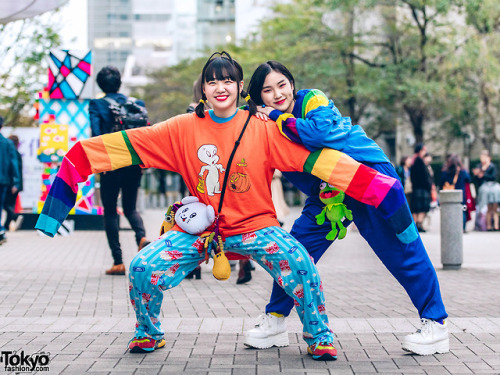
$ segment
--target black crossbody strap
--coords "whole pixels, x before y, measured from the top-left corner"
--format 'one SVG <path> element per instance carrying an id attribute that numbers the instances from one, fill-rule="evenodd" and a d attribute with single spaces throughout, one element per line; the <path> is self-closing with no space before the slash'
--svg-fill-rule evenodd
<path id="1" fill-rule="evenodd" d="M 226 169 L 225 173 L 222 187 L 221 192 L 221 196 L 218 209 L 218 214 L 219 216 L 222 208 L 223 202 L 228 179 L 229 177 L 229 173 L 233 158 L 239 145 L 243 135 L 245 131 L 251 117 L 251 116 L 250 112 L 243 127 L 238 139 L 236 140 L 235 145 L 229 158 Z"/>
<path id="2" fill-rule="evenodd" d="M 222 187 L 221 191 L 221 195 L 218 208 L 218 213 L 214 223 L 214 230 L 210 236 L 208 241 L 215 241 L 216 243 L 214 248 L 214 252 L 216 255 L 222 252 L 223 254 L 223 238 L 220 231 L 219 222 L 219 217 L 222 209 L 224 197 L 230 170 L 231 164 L 237 149 L 251 117 L 250 112 L 239 136 L 235 143 L 234 147 L 229 158 L 226 169 Z M 208 263 L 208 246 L 205 246 L 205 259 Z"/>

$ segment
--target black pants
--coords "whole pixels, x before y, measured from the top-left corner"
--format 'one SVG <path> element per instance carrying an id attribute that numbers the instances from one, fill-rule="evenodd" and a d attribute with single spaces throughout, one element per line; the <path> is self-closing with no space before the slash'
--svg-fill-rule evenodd
<path id="1" fill-rule="evenodd" d="M 135 233 L 135 239 L 138 246 L 141 238 L 145 237 L 145 231 L 143 221 L 136 208 L 137 196 L 142 174 L 140 166 L 132 166 L 110 172 L 102 173 L 100 177 L 101 195 L 104 211 L 104 221 L 106 234 L 109 246 L 111 250 L 115 265 L 123 263 L 121 247 L 119 241 L 119 217 L 117 213 L 117 202 L 120 189 L 122 196 L 122 206 L 124 214 Z"/>
<path id="2" fill-rule="evenodd" d="M 15 207 L 17 199 L 19 192 L 14 193 L 14 195 L 11 191 L 11 188 L 9 187 L 6 192 L 5 198 L 4 202 L 3 207 L 6 212 L 6 217 L 5 221 L 3 225 L 4 226 L 6 231 L 8 231 L 11 221 L 13 221 L 17 216 L 15 213 Z"/>

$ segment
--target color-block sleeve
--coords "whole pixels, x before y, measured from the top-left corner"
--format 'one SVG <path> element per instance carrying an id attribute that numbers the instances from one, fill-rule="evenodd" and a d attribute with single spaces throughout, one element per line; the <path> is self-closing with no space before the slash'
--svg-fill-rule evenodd
<path id="1" fill-rule="evenodd" d="M 304 171 L 314 175 L 343 191 L 349 196 L 361 202 L 375 207 L 394 230 L 399 240 L 404 243 L 410 243 L 417 239 L 418 235 L 408 207 L 401 182 L 397 179 L 383 174 L 356 161 L 347 155 L 336 150 L 325 148 L 310 154 L 304 166 Z"/>
<path id="2" fill-rule="evenodd" d="M 145 127 L 131 130 L 127 132 L 130 145 L 138 157 L 141 161 L 141 166 L 148 168 L 155 168 L 167 170 L 179 173 L 179 166 L 185 162 L 179 158 L 182 153 L 181 146 L 188 137 L 186 124 L 191 120 L 193 116 L 185 115 L 180 115 L 163 122 L 154 125 L 150 127 Z"/>
<path id="3" fill-rule="evenodd" d="M 407 243 L 414 241 L 417 237 L 417 232 L 412 220 L 411 214 L 407 206 L 403 188 L 401 182 L 397 179 L 383 174 L 358 162 L 349 156 L 339 151 L 325 148 L 312 153 L 307 152 L 307 156 L 301 168 L 297 164 L 303 161 L 305 150 L 303 146 L 297 145 L 282 137 L 276 131 L 271 138 L 270 150 L 271 158 L 274 167 L 282 171 L 297 171 L 309 173 L 345 192 L 349 196 L 363 203 L 376 207 L 393 228 L 397 236 L 402 242 Z"/>
<path id="4" fill-rule="evenodd" d="M 47 235 L 53 237 L 75 204 L 78 190 L 78 183 L 86 181 L 88 176 L 92 174 L 92 170 L 89 159 L 82 145 L 84 141 L 80 141 L 75 144 L 67 153 L 63 159 L 61 166 L 53 182 L 50 190 L 47 196 L 41 213 L 36 223 L 35 228 Z M 91 138 L 93 140 L 101 137 Z"/>
<path id="5" fill-rule="evenodd" d="M 346 144 L 348 135 L 351 125 L 351 121 L 349 117 L 343 117 L 332 101 L 329 100 L 324 93 L 319 90 L 309 90 L 302 101 L 301 118 L 296 118 L 291 114 L 282 112 L 275 110 L 270 113 L 270 118 L 276 122 L 281 133 L 286 137 L 296 143 L 303 144 L 309 151 L 315 151 L 326 146 L 341 151 L 343 150 Z M 328 139 L 328 144 L 323 143 L 325 139 Z"/>
<path id="6" fill-rule="evenodd" d="M 86 181 L 91 174 L 109 171 L 133 165 L 166 169 L 176 172 L 175 153 L 171 152 L 167 146 L 172 143 L 170 129 L 166 121 L 150 127 L 146 127 L 102 135 L 77 142 L 68 152 L 63 159 L 62 163 L 49 192 L 35 228 L 52 237 L 56 234 L 58 229 L 75 204 L 78 190 L 78 183 Z"/>

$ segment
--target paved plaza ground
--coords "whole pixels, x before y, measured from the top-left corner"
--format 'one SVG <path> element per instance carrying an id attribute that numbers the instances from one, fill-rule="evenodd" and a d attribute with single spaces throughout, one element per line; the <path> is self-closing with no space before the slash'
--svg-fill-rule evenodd
<path id="1" fill-rule="evenodd" d="M 103 231 L 78 231 L 68 237 L 45 238 L 32 231 L 8 232 L 8 242 L 0 247 L 1 260 L 0 285 L 0 352 L 23 352 L 27 355 L 44 353 L 50 357 L 49 371 L 37 373 L 64 374 L 278 374 L 500 374 L 500 232 L 471 232 L 464 235 L 464 261 L 462 269 L 457 271 L 442 270 L 440 257 L 439 210 L 431 215 L 430 231 L 421 235 L 437 271 L 446 307 L 450 316 L 450 354 L 423 357 L 411 355 L 401 350 L 400 340 L 419 326 L 418 315 L 405 292 L 383 266 L 354 228 L 350 228 L 346 238 L 334 244 L 318 265 L 324 285 L 331 326 L 336 334 L 336 346 L 340 352 L 336 362 L 315 362 L 307 355 L 298 318 L 294 311 L 288 320 L 290 347 L 262 350 L 248 349 L 243 344 L 243 332 L 252 326 L 268 300 L 272 283 L 267 273 L 259 268 L 254 272 L 252 281 L 244 285 L 236 285 L 237 271 L 225 282 L 216 281 L 211 274 L 211 264 L 203 265 L 202 280 L 186 280 L 164 295 L 162 323 L 166 331 L 166 347 L 148 355 L 128 353 L 126 349 L 135 324 L 134 313 L 129 303 L 126 276 L 105 276 L 103 271 L 112 265 L 111 255 Z M 156 235 L 164 211 L 147 209 L 144 215 L 149 237 Z M 132 231 L 121 231 L 125 262 L 129 263 L 136 252 Z M 286 222 L 288 227 L 300 211 L 296 207 Z M 0 373 L 10 373 L 0 362 Z"/>

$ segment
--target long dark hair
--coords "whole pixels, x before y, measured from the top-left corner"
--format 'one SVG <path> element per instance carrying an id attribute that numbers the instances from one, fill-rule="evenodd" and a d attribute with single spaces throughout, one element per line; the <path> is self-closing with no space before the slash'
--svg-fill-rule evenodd
<path id="1" fill-rule="evenodd" d="M 261 97 L 261 92 L 266 78 L 268 74 L 274 71 L 278 72 L 284 75 L 290 82 L 293 86 L 293 96 L 295 100 L 296 94 L 295 81 L 290 71 L 282 64 L 276 61 L 271 60 L 261 64 L 254 72 L 251 78 L 250 82 L 248 86 L 248 92 L 254 102 L 258 105 L 262 105 L 264 104 Z"/>
<path id="2" fill-rule="evenodd" d="M 400 158 L 400 162 L 399 165 L 403 167 L 405 166 L 406 162 L 410 157 L 410 156 L 405 155 Z"/>
<path id="3" fill-rule="evenodd" d="M 459 155 L 457 154 L 449 154 L 446 160 L 446 165 L 445 169 L 448 173 L 452 175 L 456 174 L 457 170 L 461 170 L 464 169 L 464 168 Z"/>
<path id="4" fill-rule="evenodd" d="M 214 79 L 219 80 L 229 79 L 236 82 L 239 91 L 239 86 L 243 79 L 243 71 L 240 65 L 237 61 L 232 59 L 230 55 L 227 52 L 224 51 L 220 52 L 216 52 L 210 56 L 203 68 L 199 85 L 202 95 L 201 99 L 206 102 L 207 98 L 203 90 L 203 85 L 208 82 Z M 256 113 L 256 107 L 254 102 L 249 98 L 246 91 L 243 90 L 237 94 L 240 94 L 248 103 L 251 116 Z M 204 104 L 200 101 L 195 110 L 198 117 L 203 118 L 205 117 L 204 108 L 205 110 Z M 238 99 L 237 101 L 237 107 L 238 105 Z"/>

